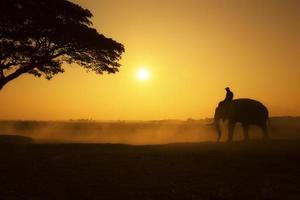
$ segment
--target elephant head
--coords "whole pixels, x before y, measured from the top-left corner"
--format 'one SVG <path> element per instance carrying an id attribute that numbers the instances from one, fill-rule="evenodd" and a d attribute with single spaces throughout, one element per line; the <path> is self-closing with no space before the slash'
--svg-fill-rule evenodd
<path id="1" fill-rule="evenodd" d="M 213 125 L 215 126 L 218 136 L 217 141 L 219 141 L 221 137 L 221 130 L 220 123 L 221 119 L 223 121 L 227 119 L 228 110 L 229 105 L 224 105 L 229 103 L 220 102 L 218 106 L 215 110 L 214 119 Z"/>
<path id="2" fill-rule="evenodd" d="M 221 130 L 220 125 L 221 113 L 219 105 L 215 110 L 214 118 L 214 122 L 213 123 L 216 129 L 218 136 L 217 141 L 219 141 L 221 137 Z"/>

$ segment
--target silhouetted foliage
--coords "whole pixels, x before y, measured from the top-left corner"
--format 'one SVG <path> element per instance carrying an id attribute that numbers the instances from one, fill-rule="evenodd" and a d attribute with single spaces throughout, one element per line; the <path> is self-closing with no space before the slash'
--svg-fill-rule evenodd
<path id="1" fill-rule="evenodd" d="M 113 73 L 117 72 L 120 66 L 119 61 L 124 50 L 123 45 L 98 33 L 95 29 L 91 27 L 92 23 L 90 20 L 92 13 L 88 10 L 66 0 L 0 0 L 0 89 L 10 81 L 25 73 L 29 73 L 39 77 L 43 76 L 49 80 L 55 75 L 63 72 L 62 63 L 76 63 L 88 70 L 101 74 L 104 72 Z"/>

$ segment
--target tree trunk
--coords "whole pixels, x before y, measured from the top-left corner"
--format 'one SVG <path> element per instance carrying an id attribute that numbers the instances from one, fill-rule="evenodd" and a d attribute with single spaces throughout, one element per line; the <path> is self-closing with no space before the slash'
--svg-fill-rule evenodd
<path id="1" fill-rule="evenodd" d="M 0 91 L 2 89 L 4 85 L 3 80 L 4 82 L 3 78 L 4 80 L 4 75 L 2 69 L 0 72 Z"/>
<path id="2" fill-rule="evenodd" d="M 2 90 L 4 86 L 7 82 L 5 82 L 4 77 L 0 77 L 0 92 Z"/>
<path id="3" fill-rule="evenodd" d="M 0 83 L 0 91 L 1 91 L 4 85 L 4 83 L 3 85 L 1 80 Z"/>

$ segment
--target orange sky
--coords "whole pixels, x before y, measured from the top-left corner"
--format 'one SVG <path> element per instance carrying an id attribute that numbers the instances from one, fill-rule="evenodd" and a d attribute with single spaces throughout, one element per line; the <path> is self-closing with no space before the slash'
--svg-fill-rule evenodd
<path id="1" fill-rule="evenodd" d="M 73 0 L 77 3 L 91 10 L 94 15 L 93 22 L 98 31 L 124 44 L 126 49 L 122 62 L 122 68 L 118 74 L 101 76 L 86 72 L 78 66 L 66 66 L 66 73 L 57 76 L 50 81 L 36 78 L 30 75 L 25 75 L 7 85 L 0 93 L 0 119 L 66 120 L 71 119 L 91 118 L 97 120 L 121 120 L 178 119 L 211 117 L 216 104 L 225 97 L 225 86 L 230 86 L 237 97 L 246 97 L 258 99 L 269 107 L 271 115 L 300 115 L 300 11 L 300 1 L 284 0 L 172 0 Z M 136 71 L 141 67 L 146 67 L 150 72 L 150 78 L 146 81 L 137 80 Z"/>

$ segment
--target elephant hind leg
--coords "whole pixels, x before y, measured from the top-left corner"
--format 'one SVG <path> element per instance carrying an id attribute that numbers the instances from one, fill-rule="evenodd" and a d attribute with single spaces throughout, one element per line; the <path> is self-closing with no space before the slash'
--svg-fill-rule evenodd
<path id="1" fill-rule="evenodd" d="M 249 128 L 248 124 L 242 124 L 244 136 L 244 140 L 247 141 L 249 140 L 249 137 L 248 132 Z"/>
<path id="2" fill-rule="evenodd" d="M 228 142 L 231 142 L 233 138 L 233 134 L 235 126 L 235 122 L 231 121 L 229 121 L 228 128 Z"/>

